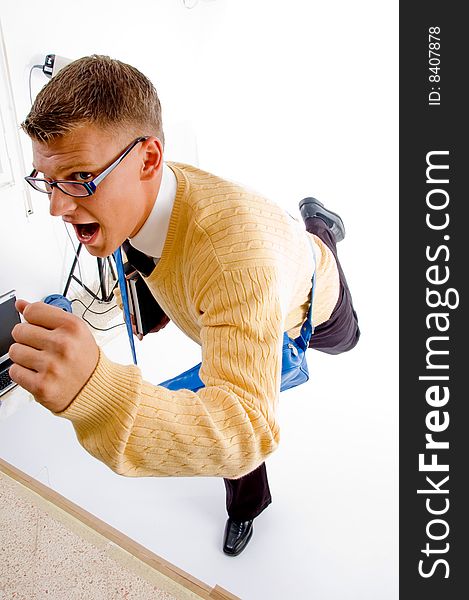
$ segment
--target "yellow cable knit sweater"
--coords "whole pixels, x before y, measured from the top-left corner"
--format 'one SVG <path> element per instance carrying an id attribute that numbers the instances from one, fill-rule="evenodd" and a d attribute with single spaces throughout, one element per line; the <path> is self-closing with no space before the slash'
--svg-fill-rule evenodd
<path id="1" fill-rule="evenodd" d="M 328 319 L 337 301 L 339 285 L 336 263 L 330 250 L 317 238 L 307 233 L 303 224 L 272 202 L 243 187 L 183 163 L 167 163 L 177 176 L 177 192 L 161 259 L 146 282 L 164 311 L 181 330 L 202 347 L 201 378 L 206 386 L 196 393 L 188 390 L 172 391 L 143 381 L 138 367 L 121 365 L 110 361 L 101 350 L 98 364 L 90 379 L 68 408 L 59 414 L 72 421 L 79 440 L 86 450 L 117 473 L 127 476 L 217 476 L 236 479 L 256 469 L 279 444 L 279 428 L 276 412 L 280 389 L 282 336 L 284 331 L 297 338 L 309 306 L 313 260 L 308 236 L 312 239 L 316 257 L 316 287 L 313 308 L 313 321 L 316 325 Z"/>

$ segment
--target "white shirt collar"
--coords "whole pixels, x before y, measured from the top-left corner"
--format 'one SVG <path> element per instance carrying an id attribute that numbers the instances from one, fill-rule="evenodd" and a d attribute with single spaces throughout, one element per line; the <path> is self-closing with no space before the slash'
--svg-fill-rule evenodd
<path id="1" fill-rule="evenodd" d="M 147 219 L 137 234 L 129 240 L 133 247 L 150 256 L 159 259 L 161 256 L 166 238 L 177 189 L 177 180 L 175 174 L 167 164 L 163 162 L 163 171 L 161 183 L 159 191 L 151 212 Z"/>

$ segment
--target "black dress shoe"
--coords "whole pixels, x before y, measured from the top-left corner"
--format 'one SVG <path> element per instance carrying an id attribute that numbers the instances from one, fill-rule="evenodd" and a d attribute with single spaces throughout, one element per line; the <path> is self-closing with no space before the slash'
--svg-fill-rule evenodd
<path id="1" fill-rule="evenodd" d="M 233 520 L 229 518 L 226 524 L 224 538 L 223 552 L 228 555 L 233 556 L 239 555 L 245 548 L 252 536 L 253 532 L 253 520 L 243 521 L 242 522 Z"/>
<path id="2" fill-rule="evenodd" d="M 335 213 L 325 208 L 323 204 L 313 197 L 307 197 L 300 201 L 299 208 L 304 221 L 308 218 L 312 218 L 316 217 L 321 219 L 327 224 L 335 238 L 336 244 L 345 238 L 345 228 L 341 217 Z"/>

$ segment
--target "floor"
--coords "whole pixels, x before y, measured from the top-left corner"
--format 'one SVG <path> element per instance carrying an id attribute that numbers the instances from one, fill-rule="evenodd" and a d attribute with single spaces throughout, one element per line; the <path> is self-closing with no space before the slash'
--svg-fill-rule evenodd
<path id="1" fill-rule="evenodd" d="M 16 411 L 8 400 L 0 410 L 0 453 L 1 457 L 208 585 L 218 584 L 244 600 L 283 600 L 287 598 L 330 600 L 395 600 L 398 596 L 397 377 L 388 376 L 397 372 L 397 351 L 390 341 L 380 361 L 375 359 L 373 336 L 363 337 L 357 350 L 341 356 L 329 356 L 311 351 L 309 358 L 310 382 L 281 394 L 280 408 L 281 444 L 267 463 L 273 502 L 254 522 L 254 536 L 245 551 L 237 557 L 227 557 L 221 552 L 222 537 L 226 518 L 223 481 L 212 478 L 123 478 L 87 454 L 77 442 L 71 422 L 55 417 L 37 403 L 21 400 Z M 170 323 L 165 329 L 136 343 L 139 362 L 145 378 L 157 383 L 199 362 L 201 350 Z M 128 364 L 131 360 L 124 328 L 118 327 L 100 339 L 109 358 Z M 373 331 L 373 323 L 361 320 L 365 330 Z M 171 356 L 178 356 L 178 365 L 171 364 Z"/>
<path id="2" fill-rule="evenodd" d="M 194 596 L 177 583 L 139 561 L 97 532 L 92 530 L 55 504 L 47 501 L 39 494 L 2 472 L 2 464 L 0 460 L 0 531 L 2 542 L 0 550 L 0 598 L 15 598 L 19 600 L 41 600 L 45 598 L 73 600 L 88 598 L 99 600 L 121 597 L 127 600 L 177 600 L 182 597 L 186 600 L 193 600 Z"/>

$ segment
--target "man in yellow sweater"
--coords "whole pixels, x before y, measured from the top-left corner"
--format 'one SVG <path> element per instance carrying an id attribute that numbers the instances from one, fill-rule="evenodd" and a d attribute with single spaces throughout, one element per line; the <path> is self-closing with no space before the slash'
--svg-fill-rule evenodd
<path id="1" fill-rule="evenodd" d="M 360 335 L 348 288 L 337 258 L 335 244 L 345 235 L 341 219 L 312 198 L 303 199 L 300 208 L 307 227 L 258 194 L 193 166 L 163 161 L 164 139 L 158 95 L 149 80 L 133 67 L 107 57 L 91 56 L 75 61 L 61 70 L 39 93 L 22 127 L 33 141 L 33 171 L 27 180 L 34 188 L 48 195 L 51 214 L 72 225 L 79 240 L 93 256 L 106 257 L 126 242 L 130 253 L 151 262 L 148 270 L 141 268 L 145 281 L 165 315 L 160 326 L 170 319 L 202 349 L 200 376 L 205 386 L 197 392 L 185 389 L 175 391 L 143 381 L 138 367 L 116 364 L 106 357 L 82 320 L 55 307 L 21 300 L 16 304 L 26 321 L 14 328 L 10 376 L 52 412 L 71 421 L 82 446 L 117 473 L 127 476 L 216 476 L 225 478 L 228 517 L 223 544 L 224 553 L 237 556 L 252 537 L 252 521 L 271 501 L 264 461 L 280 443 L 277 410 L 280 388 L 282 339 L 284 331 L 297 338 L 311 301 L 311 278 L 315 268 L 316 284 L 313 306 L 315 331 L 309 346 L 334 354 L 354 347 Z"/>

